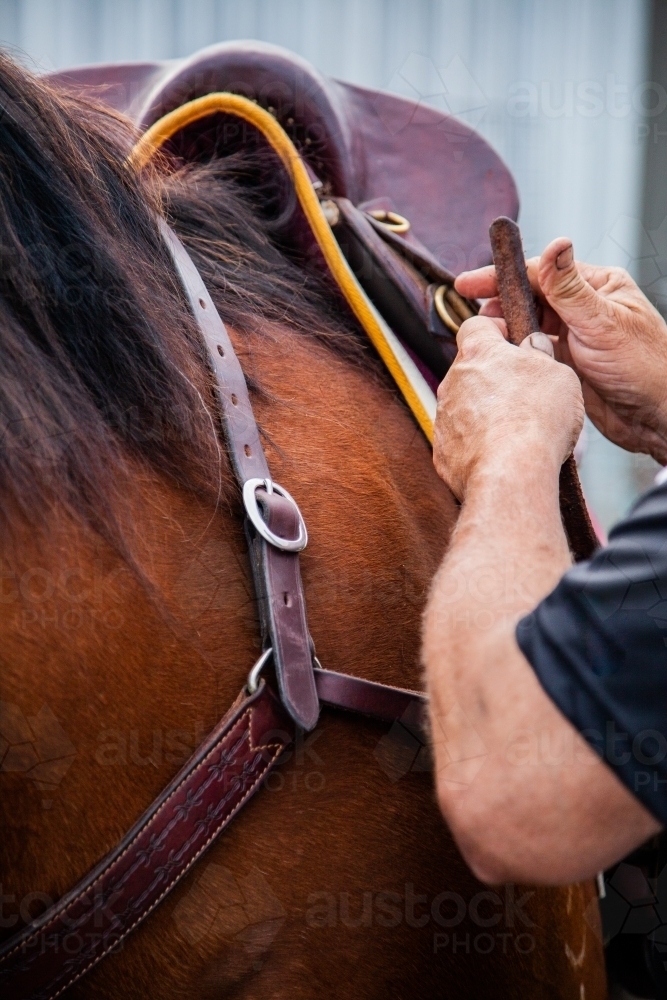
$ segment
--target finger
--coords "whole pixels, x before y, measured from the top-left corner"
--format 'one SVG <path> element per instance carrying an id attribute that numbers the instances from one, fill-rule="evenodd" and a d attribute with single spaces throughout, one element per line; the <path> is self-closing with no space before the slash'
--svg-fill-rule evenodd
<path id="1" fill-rule="evenodd" d="M 471 271 L 464 271 L 455 279 L 455 288 L 458 293 L 468 298 L 490 298 L 498 295 L 498 287 L 494 265 L 490 265 Z"/>
<path id="2" fill-rule="evenodd" d="M 534 257 L 526 259 L 526 267 L 529 281 L 533 294 L 543 303 L 545 298 L 539 282 L 539 267 L 540 257 Z"/>
<path id="3" fill-rule="evenodd" d="M 502 334 L 504 339 L 508 340 L 508 334 L 506 322 L 503 315 L 502 306 L 499 298 L 493 298 L 483 304 L 478 315 L 492 319 L 496 324 Z"/>
<path id="4" fill-rule="evenodd" d="M 539 281 L 547 301 L 567 324 L 576 328 L 599 320 L 600 308 L 600 298 L 588 282 L 584 279 L 574 258 L 572 243 L 569 239 L 560 237 L 551 242 L 541 256 L 538 269 Z"/>
<path id="5" fill-rule="evenodd" d="M 499 297 L 493 297 L 484 302 L 479 311 L 479 315 L 495 318 L 503 318 L 504 316 L 501 302 Z"/>
<path id="6" fill-rule="evenodd" d="M 466 342 L 473 340 L 490 344 L 504 340 L 503 334 L 499 326 L 499 321 L 491 318 L 480 316 L 476 316 L 465 321 L 461 326 L 457 334 L 457 344 L 460 351 Z"/>
<path id="7" fill-rule="evenodd" d="M 589 383 L 582 381 L 582 390 L 586 414 L 597 429 L 608 439 L 622 447 L 631 446 L 633 441 L 635 428 L 620 417 L 613 411 Z"/>
<path id="8" fill-rule="evenodd" d="M 503 315 L 500 299 L 497 298 L 486 301 L 482 306 L 478 315 L 492 319 L 496 324 L 502 334 L 504 339 L 508 340 L 508 334 L 506 322 Z"/>
<path id="9" fill-rule="evenodd" d="M 567 340 L 568 327 L 561 319 L 557 312 L 543 299 L 541 310 L 541 317 L 540 328 L 544 333 L 562 340 Z"/>
<path id="10" fill-rule="evenodd" d="M 504 318 L 494 317 L 490 317 L 497 327 L 502 335 L 503 339 L 508 340 L 509 338 L 506 322 Z"/>
<path id="11" fill-rule="evenodd" d="M 573 369 L 575 373 L 579 374 L 578 370 L 573 361 L 569 345 L 566 339 L 558 337 L 551 337 L 554 347 L 554 353 L 555 359 Z"/>

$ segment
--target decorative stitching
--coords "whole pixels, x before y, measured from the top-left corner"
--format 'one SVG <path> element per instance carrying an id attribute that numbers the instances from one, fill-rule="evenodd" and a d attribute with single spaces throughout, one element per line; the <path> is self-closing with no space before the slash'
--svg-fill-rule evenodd
<path id="1" fill-rule="evenodd" d="M 18 950 L 22 950 L 34 942 L 60 920 L 106 877 L 124 858 L 139 838 L 144 835 L 149 827 L 155 823 L 166 808 L 173 797 L 192 777 L 206 767 L 207 762 L 220 748 L 220 744 L 230 736 L 231 732 L 247 718 L 247 726 L 242 735 L 228 754 L 238 750 L 239 746 L 248 738 L 251 752 L 267 750 L 272 752 L 271 764 L 278 754 L 285 747 L 281 744 L 269 743 L 255 747 L 252 743 L 252 716 L 256 706 L 252 705 L 239 716 L 219 738 L 214 745 L 194 769 L 185 775 L 161 805 L 120 854 L 112 860 L 82 894 L 76 897 L 64 908 L 55 913 L 51 920 L 26 938 L 0 959 L 0 966 L 4 965 Z M 121 878 L 110 886 L 97 901 L 93 909 L 84 914 L 75 924 L 74 931 L 84 925 L 110 897 L 111 893 L 119 890 L 136 868 L 133 866 L 123 874 Z M 160 847 L 157 841 L 164 840 L 178 820 L 174 817 L 160 833 L 152 838 L 148 849 L 141 850 L 142 863 L 146 863 L 151 854 Z M 210 777 L 195 792 L 205 791 L 214 778 Z M 38 956 L 34 955 L 29 964 Z M 67 933 L 72 933 L 71 926 Z"/>
<path id="2" fill-rule="evenodd" d="M 245 803 L 282 751 L 286 748 L 287 744 L 283 745 L 268 745 L 275 747 L 275 751 L 271 759 L 262 770 L 257 780 L 233 810 L 222 821 L 218 828 L 201 847 L 178 878 L 174 879 L 173 883 L 168 886 L 145 912 L 133 922 L 114 943 L 99 953 L 86 967 L 82 969 L 66 983 L 55 993 L 46 992 L 33 999 L 36 1000 L 54 1000 L 71 985 L 80 978 L 113 948 L 118 946 L 133 929 L 148 916 L 205 851 L 214 839 L 236 814 Z"/>

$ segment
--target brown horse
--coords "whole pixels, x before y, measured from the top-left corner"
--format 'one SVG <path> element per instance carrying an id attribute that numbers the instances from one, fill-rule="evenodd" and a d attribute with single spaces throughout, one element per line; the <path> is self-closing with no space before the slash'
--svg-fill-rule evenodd
<path id="1" fill-rule="evenodd" d="M 256 612 L 250 585 L 241 511 L 217 434 L 210 374 L 153 215 L 162 211 L 188 247 L 230 331 L 249 383 L 273 475 L 299 500 L 311 538 L 302 562 L 312 635 L 323 666 L 406 687 L 418 687 L 420 618 L 428 586 L 456 520 L 456 503 L 433 470 L 429 448 L 383 370 L 329 287 L 304 262 L 299 268 L 281 251 L 274 193 L 247 186 L 258 170 L 252 156 L 168 174 L 157 169 L 139 176 L 124 165 L 133 136 L 126 122 L 82 101 L 64 96 L 3 58 L 0 62 L 0 359 L 2 587 L 0 933 L 6 939 L 71 887 L 124 834 L 232 702 L 258 652 Z M 467 870 L 438 812 L 424 754 L 409 731 L 324 710 L 318 730 L 301 739 L 251 803 L 147 922 L 69 994 L 104 998 L 303 997 L 602 998 L 605 986 L 594 895 L 588 885 L 554 890 L 481 886 Z"/>

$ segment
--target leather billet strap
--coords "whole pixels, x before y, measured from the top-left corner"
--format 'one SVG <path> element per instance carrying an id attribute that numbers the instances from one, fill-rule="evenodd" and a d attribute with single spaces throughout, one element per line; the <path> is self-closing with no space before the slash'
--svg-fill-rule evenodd
<path id="1" fill-rule="evenodd" d="M 293 711 L 292 716 L 305 729 L 313 729 L 319 714 L 319 703 L 313 672 L 313 646 L 308 627 L 298 554 L 281 551 L 275 548 L 254 530 L 247 520 L 246 529 L 259 614 L 263 648 L 273 647 L 273 663 L 283 665 L 276 672 L 281 699 L 286 706 L 296 705 L 300 710 L 298 719 Z M 296 508 L 275 493 L 271 494 L 259 489 L 257 495 L 267 525 L 271 531 L 285 538 L 295 538 L 299 527 Z"/>
<path id="2" fill-rule="evenodd" d="M 0 996 L 9 1000 L 52 1000 L 109 953 L 118 949 L 124 939 L 156 907 L 255 792 L 284 749 L 294 740 L 294 723 L 264 681 L 253 695 L 241 694 L 228 713 L 153 804 L 111 853 L 64 897 L 0 949 Z"/>
<path id="3" fill-rule="evenodd" d="M 338 211 L 337 219 L 331 223 L 333 232 L 353 272 L 371 300 L 381 312 L 392 329 L 399 331 L 402 339 L 430 370 L 439 383 L 444 377 L 456 354 L 456 338 L 454 333 L 444 325 L 431 306 L 427 292 L 433 282 L 424 277 L 416 263 L 417 253 L 398 235 L 392 244 L 377 230 L 382 226 L 365 212 L 360 210 L 346 198 L 331 198 Z M 412 251 L 411 258 L 399 253 L 396 243 Z M 457 316 L 459 326 L 463 320 Z"/>
<path id="4" fill-rule="evenodd" d="M 266 682 L 262 681 L 253 695 L 243 691 L 224 718 L 124 838 L 92 871 L 56 904 L 0 947 L 0 995 L 6 1000 L 52 1000 L 111 952 L 118 950 L 126 936 L 143 921 L 183 877 L 253 795 L 295 736 L 295 724 Z M 425 723 L 425 695 L 317 668 L 315 672 L 318 696 L 327 707 L 356 712 L 386 722 L 401 721 L 408 729 L 421 729 Z"/>
<path id="5" fill-rule="evenodd" d="M 263 538 L 248 524 L 254 576 L 258 595 L 264 644 L 273 646 L 276 675 L 283 703 L 296 723 L 309 731 L 317 724 L 319 705 L 313 676 L 312 645 L 307 625 L 304 596 L 299 567 L 298 552 L 283 551 Z M 232 466 L 241 489 L 251 479 L 263 480 L 271 488 L 271 478 L 250 401 L 244 375 L 228 334 L 207 289 L 184 246 L 168 226 L 160 220 L 161 231 L 169 248 L 206 346 L 214 374 L 225 439 Z M 268 516 L 267 527 L 284 540 L 296 539 L 302 519 L 294 502 L 266 489 L 259 489 L 257 497 Z"/>

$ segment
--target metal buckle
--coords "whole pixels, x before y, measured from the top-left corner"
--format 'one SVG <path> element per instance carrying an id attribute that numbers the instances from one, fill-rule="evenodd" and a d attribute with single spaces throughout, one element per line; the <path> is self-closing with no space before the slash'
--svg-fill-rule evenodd
<path id="1" fill-rule="evenodd" d="M 250 478 L 243 484 L 243 500 L 246 512 L 251 522 L 259 534 L 268 542 L 278 549 L 288 552 L 300 552 L 306 547 L 308 539 L 306 525 L 297 504 L 293 498 L 286 490 L 270 479 Z M 279 538 L 267 525 L 261 515 L 256 496 L 256 490 L 263 486 L 268 494 L 275 492 L 292 503 L 298 515 L 299 523 L 299 536 L 294 540 Z"/>
<path id="2" fill-rule="evenodd" d="M 246 683 L 246 691 L 250 696 L 258 690 L 260 682 L 260 677 L 263 670 L 273 653 L 273 647 L 268 647 L 261 655 L 255 663 L 249 672 Z M 317 656 L 313 654 L 312 658 L 315 669 L 323 670 L 322 666 Z"/>
<path id="3" fill-rule="evenodd" d="M 399 234 L 408 232 L 411 227 L 409 220 L 395 212 L 378 209 L 367 210 L 368 215 L 391 231 Z"/>
<path id="4" fill-rule="evenodd" d="M 253 694 L 259 689 L 260 677 L 262 670 L 272 655 L 274 650 L 270 646 L 259 658 L 250 670 L 246 683 L 246 690 L 249 695 Z"/>
<path id="5" fill-rule="evenodd" d="M 439 317 L 443 322 L 454 334 L 458 333 L 461 324 L 456 322 L 447 308 L 446 303 L 447 286 L 443 285 L 439 285 L 435 291 L 434 296 L 434 306 Z"/>

